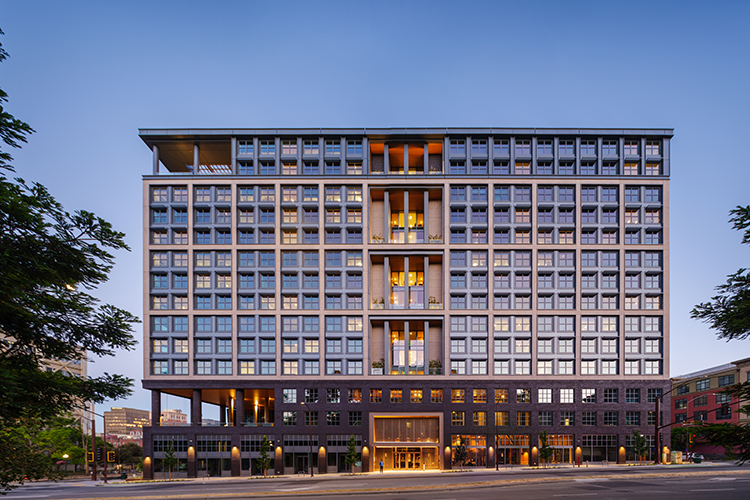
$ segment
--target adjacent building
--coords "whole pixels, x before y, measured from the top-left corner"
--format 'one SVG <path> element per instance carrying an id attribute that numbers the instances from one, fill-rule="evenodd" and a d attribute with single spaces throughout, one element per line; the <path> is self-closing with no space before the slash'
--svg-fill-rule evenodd
<path id="1" fill-rule="evenodd" d="M 653 452 L 656 401 L 663 398 L 661 422 L 669 422 L 669 221 L 670 129 L 443 129 L 260 129 L 140 130 L 140 137 L 153 153 L 152 173 L 143 176 L 144 306 L 144 388 L 152 391 L 152 424 L 144 433 L 145 477 L 159 470 L 166 447 L 172 442 L 186 476 L 256 474 L 263 435 L 271 443 L 272 473 L 291 473 L 312 467 L 318 473 L 343 471 L 347 443 L 353 434 L 362 458 L 360 470 L 372 471 L 382 459 L 387 469 L 453 468 L 453 450 L 460 440 L 469 450 L 468 466 L 494 467 L 496 463 L 537 464 L 540 432 L 547 431 L 557 462 L 631 459 L 631 432 L 636 429 L 648 437 Z M 162 393 L 191 400 L 190 424 L 181 426 L 160 425 Z M 219 426 L 202 425 L 204 404 L 218 407 Z M 669 446 L 668 429 L 661 442 Z"/>
<path id="2" fill-rule="evenodd" d="M 732 385 L 750 381 L 750 357 L 736 361 L 672 378 L 672 415 L 675 425 L 688 427 L 688 435 L 695 436 L 687 441 L 685 451 L 707 455 L 725 455 L 721 446 L 713 446 L 702 441 L 699 430 L 692 431 L 693 424 L 707 423 L 711 424 L 722 423 L 746 424 L 750 422 L 748 415 L 738 410 L 749 402 L 724 392 Z"/>

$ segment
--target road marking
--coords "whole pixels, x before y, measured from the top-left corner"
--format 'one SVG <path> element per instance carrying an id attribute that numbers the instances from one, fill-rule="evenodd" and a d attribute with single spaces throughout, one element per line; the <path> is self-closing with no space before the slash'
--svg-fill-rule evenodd
<path id="1" fill-rule="evenodd" d="M 728 488 L 718 489 L 715 488 L 711 489 L 699 489 L 689 490 L 692 492 L 708 492 L 727 491 L 735 491 L 735 488 Z"/>
<path id="2" fill-rule="evenodd" d="M 10 493 L 8 497 L 9 498 L 14 498 L 12 499 L 21 498 L 36 498 L 47 497 L 52 496 L 48 494 L 46 495 L 37 495 L 39 494 L 33 495 L 16 495 L 12 493 Z"/>
<path id="3" fill-rule="evenodd" d="M 573 497 L 592 496 L 598 496 L 598 494 L 596 493 L 580 493 L 578 494 L 562 494 L 552 495 L 555 497 Z"/>
<path id="4" fill-rule="evenodd" d="M 713 480 L 718 481 L 734 481 L 738 478 L 713 478 Z"/>
<path id="5" fill-rule="evenodd" d="M 608 481 L 611 479 L 607 478 L 586 478 L 582 479 L 575 479 L 576 482 L 587 482 L 604 481 Z"/>

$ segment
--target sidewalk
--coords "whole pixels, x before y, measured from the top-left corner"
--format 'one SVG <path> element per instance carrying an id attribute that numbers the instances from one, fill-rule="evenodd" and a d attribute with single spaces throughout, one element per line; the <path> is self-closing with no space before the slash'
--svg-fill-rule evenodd
<path id="1" fill-rule="evenodd" d="M 679 464 L 661 464 L 645 463 L 641 465 L 633 463 L 622 464 L 595 462 L 596 463 L 582 464 L 580 468 L 573 464 L 551 464 L 546 468 L 542 466 L 534 467 L 523 465 L 501 465 L 498 470 L 490 468 L 471 468 L 439 470 L 387 470 L 381 474 L 378 470 L 370 472 L 360 472 L 352 474 L 339 472 L 335 473 L 316 474 L 313 478 L 319 480 L 348 478 L 355 479 L 362 476 L 425 476 L 445 474 L 470 474 L 475 473 L 499 475 L 510 472 L 523 472 L 588 469 L 593 471 L 602 472 L 614 468 L 631 468 L 641 470 L 663 470 L 688 467 L 693 468 L 718 466 L 725 462 L 704 462 L 700 464 L 689 463 Z M 259 475 L 247 476 L 226 476 L 187 478 L 185 477 L 173 478 L 171 482 L 182 481 L 200 481 L 205 482 L 251 480 L 267 480 L 271 481 L 277 479 L 289 480 L 296 479 L 310 479 L 310 474 L 276 475 L 269 474 L 267 478 Z M 161 473 L 157 473 L 153 480 L 138 481 L 128 480 L 127 484 L 140 484 L 152 482 L 169 482 L 169 479 L 164 479 Z M 109 479 L 108 484 L 126 484 L 126 480 L 116 479 Z M 99 478 L 94 484 L 105 484 Z M 78 480 L 87 481 L 86 477 Z"/>

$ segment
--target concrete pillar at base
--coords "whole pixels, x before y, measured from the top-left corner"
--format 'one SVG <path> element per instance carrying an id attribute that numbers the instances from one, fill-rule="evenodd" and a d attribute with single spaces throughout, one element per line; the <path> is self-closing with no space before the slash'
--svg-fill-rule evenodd
<path id="1" fill-rule="evenodd" d="M 327 474 L 327 461 L 326 450 L 324 446 L 320 446 L 318 452 L 318 474 Z"/>
<path id="2" fill-rule="evenodd" d="M 535 446 L 531 448 L 530 461 L 530 466 L 538 466 L 539 464 L 539 460 L 538 447 Z"/>
<path id="3" fill-rule="evenodd" d="M 193 389 L 193 393 L 191 401 L 191 424 L 194 426 L 202 426 L 202 393 L 201 389 Z"/>
<path id="4" fill-rule="evenodd" d="M 447 445 L 444 449 L 443 456 L 443 469 L 448 470 L 452 469 L 452 458 L 451 447 Z"/>
<path id="5" fill-rule="evenodd" d="M 144 457 L 143 464 L 143 479 L 148 480 L 153 480 L 153 466 L 151 457 Z"/>
<path id="6" fill-rule="evenodd" d="M 151 390 L 151 425 L 155 427 L 160 425 L 161 403 L 161 390 Z"/>
<path id="7" fill-rule="evenodd" d="M 235 436 L 236 443 L 233 442 L 233 445 L 231 451 L 231 476 L 241 476 L 241 464 L 239 435 Z"/>
<path id="8" fill-rule="evenodd" d="M 495 447 L 493 446 L 489 446 L 488 449 L 488 458 L 486 467 L 489 468 L 495 468 L 496 464 L 497 456 L 497 452 Z M 491 442 L 491 438 L 490 437 L 487 441 L 487 442 Z"/>
<path id="9" fill-rule="evenodd" d="M 575 454 L 574 461 L 575 465 L 580 465 L 582 461 L 582 450 L 580 446 L 575 447 Z"/>
<path id="10" fill-rule="evenodd" d="M 236 392 L 235 406 L 234 425 L 237 426 L 243 426 L 244 424 L 245 405 L 244 394 L 244 389 L 237 389 Z"/>
<path id="11" fill-rule="evenodd" d="M 362 472 L 369 472 L 372 470 L 372 466 L 370 458 L 369 448 L 367 446 L 363 446 L 361 456 L 362 468 Z"/>
<path id="12" fill-rule="evenodd" d="M 274 461 L 275 472 L 278 476 L 283 473 L 283 451 L 281 446 L 276 446 L 274 453 Z"/>
<path id="13" fill-rule="evenodd" d="M 197 478 L 197 464 L 195 448 L 195 442 L 189 443 L 187 455 L 187 478 Z"/>
<path id="14" fill-rule="evenodd" d="M 620 446 L 618 450 L 617 463 L 618 464 L 625 464 L 626 462 L 626 451 L 624 446 Z"/>

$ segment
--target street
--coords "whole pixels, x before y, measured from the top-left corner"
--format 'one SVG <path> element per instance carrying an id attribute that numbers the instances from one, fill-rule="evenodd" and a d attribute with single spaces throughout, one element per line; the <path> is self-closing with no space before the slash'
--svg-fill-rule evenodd
<path id="1" fill-rule="evenodd" d="M 324 496 L 354 494 L 359 498 L 370 498 L 443 500 L 462 498 L 490 499 L 505 498 L 544 499 L 553 498 L 652 499 L 668 497 L 681 498 L 721 498 L 725 500 L 746 499 L 750 494 L 750 468 L 727 464 L 705 465 L 665 466 L 567 468 L 551 469 L 476 470 L 469 472 L 368 474 L 355 476 L 331 475 L 308 477 L 282 477 L 270 479 L 250 478 L 221 478 L 145 483 L 111 483 L 107 485 L 81 480 L 71 480 L 58 483 L 30 483 L 12 491 L 6 498 L 56 500 L 79 499 L 129 499 L 182 498 L 238 499 L 256 496 L 293 498 L 304 496 Z"/>

